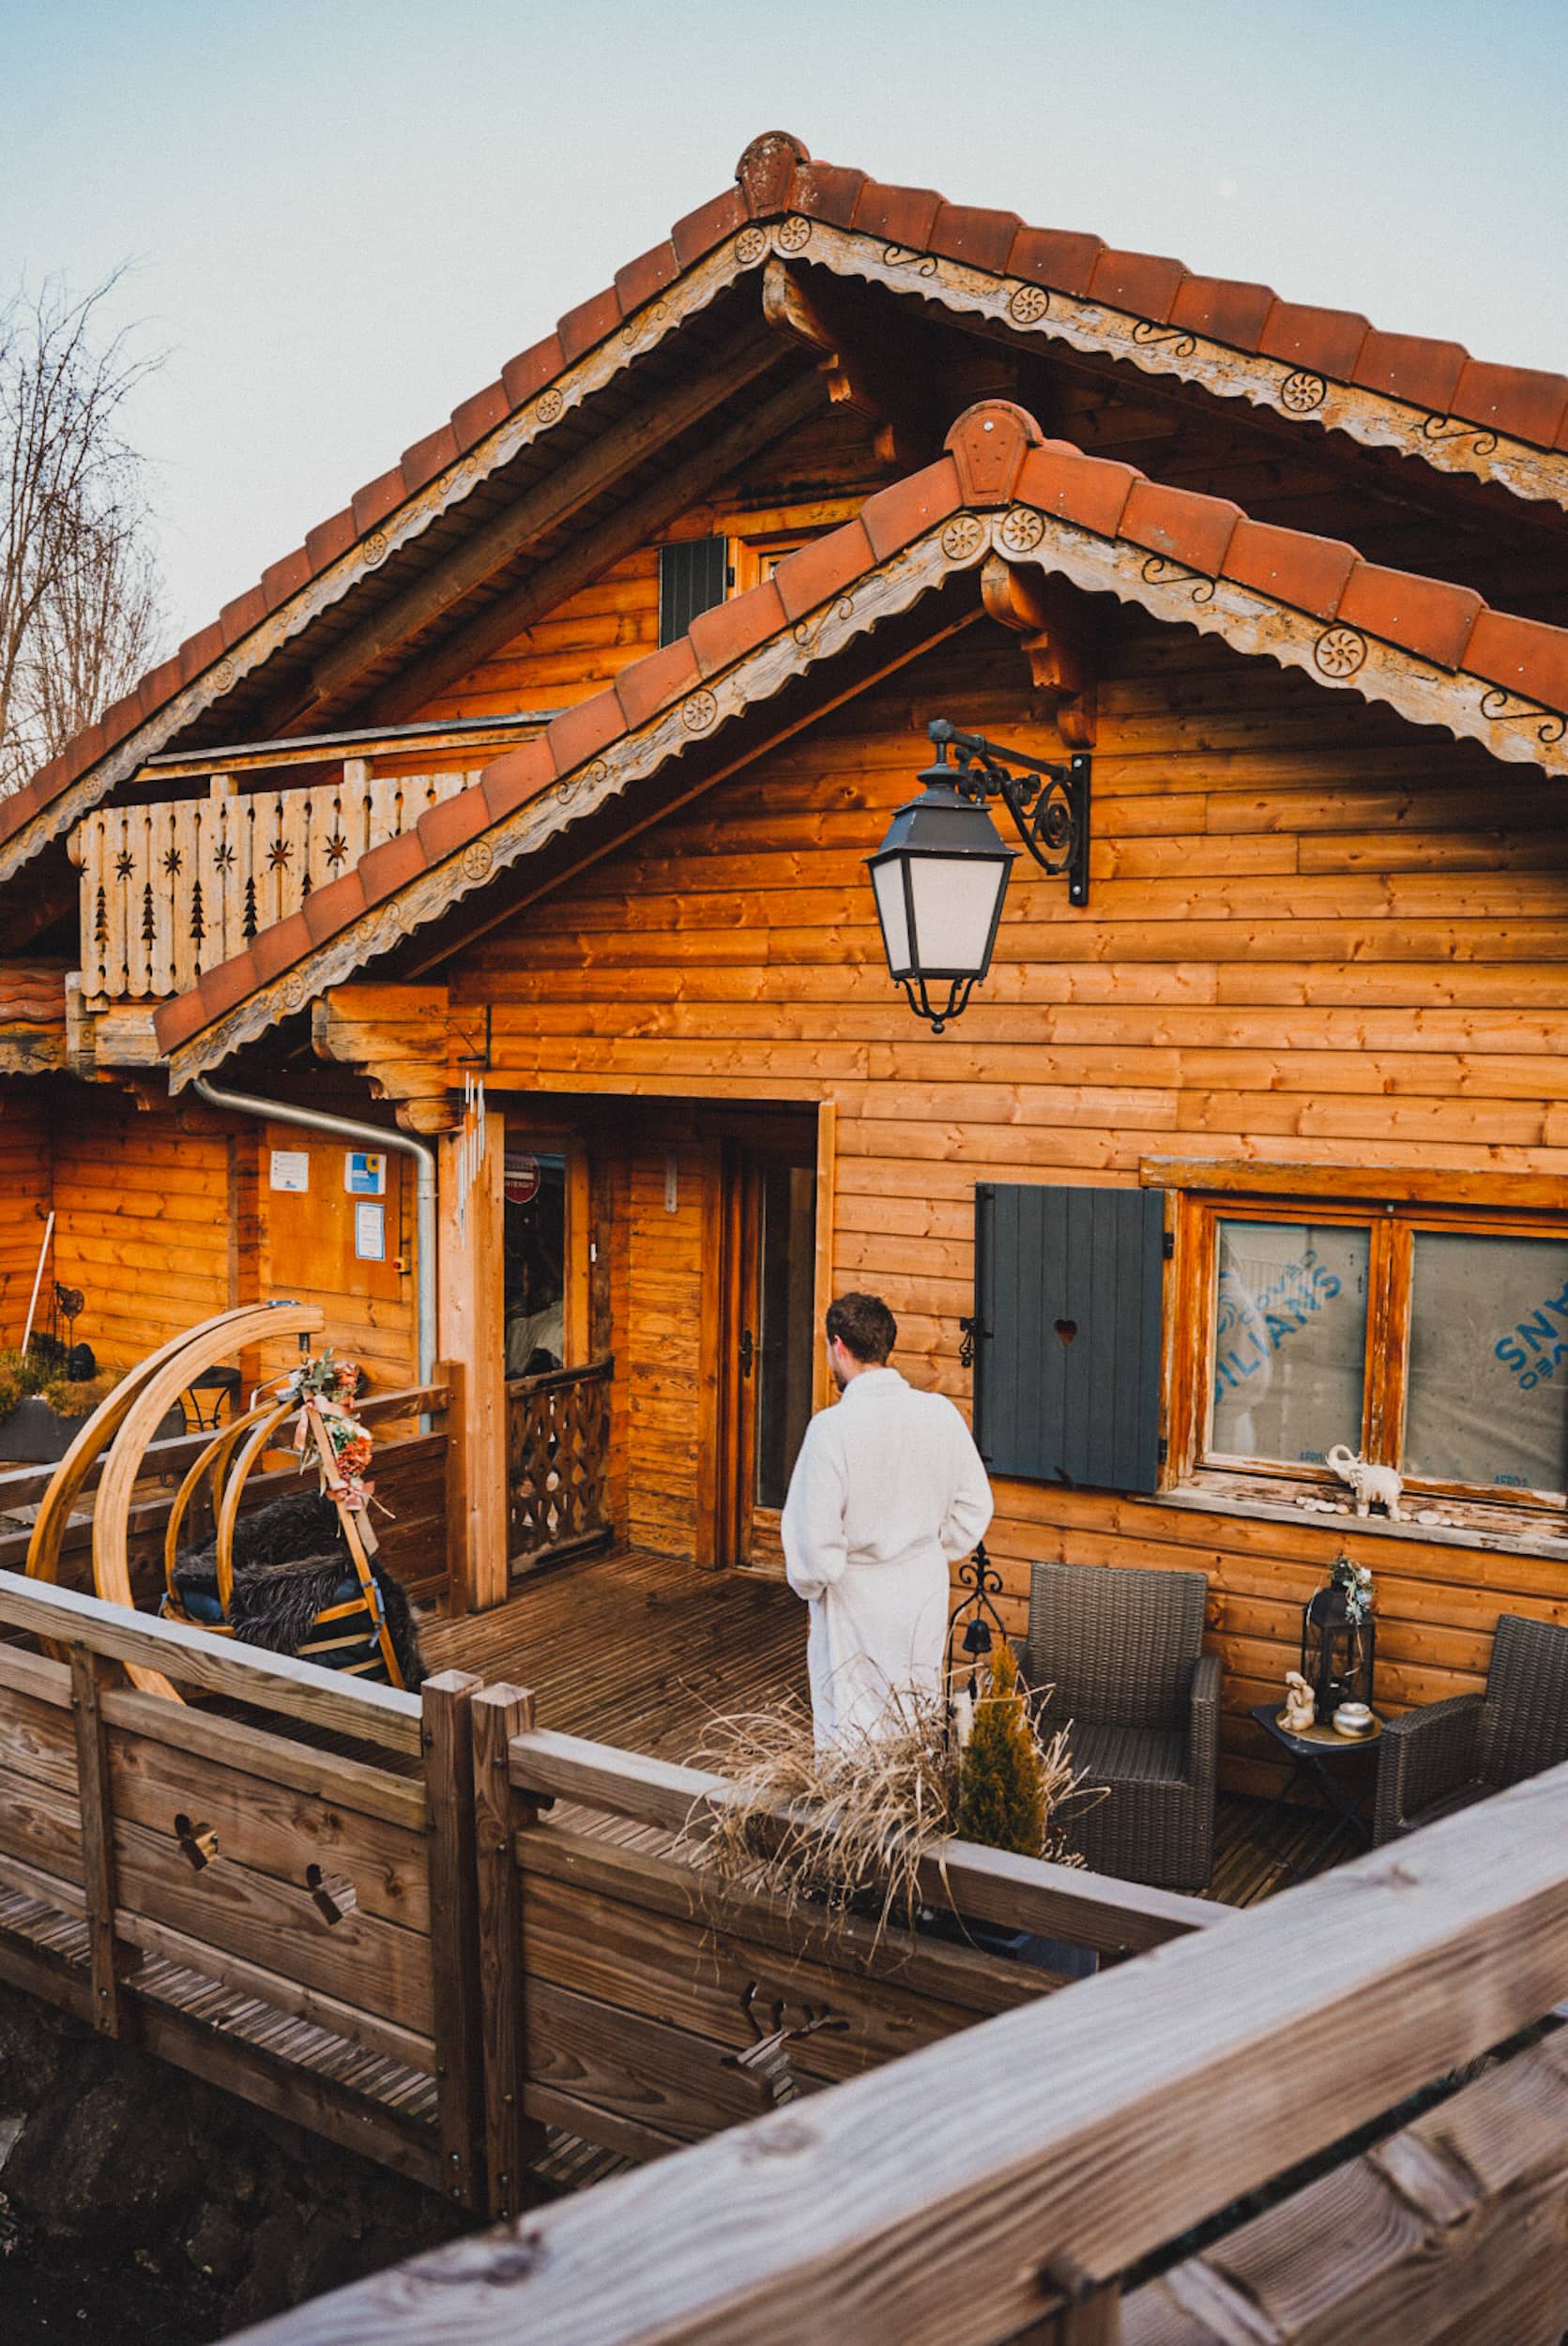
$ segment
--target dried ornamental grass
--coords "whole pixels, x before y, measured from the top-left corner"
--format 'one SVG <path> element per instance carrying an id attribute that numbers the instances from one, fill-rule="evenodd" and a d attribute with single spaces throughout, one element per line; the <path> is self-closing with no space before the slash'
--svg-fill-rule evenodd
<path id="1" fill-rule="evenodd" d="M 829 1751 L 817 1749 L 809 1705 L 792 1696 L 772 1710 L 716 1715 L 692 1762 L 724 1779 L 724 1792 L 695 1803 L 677 1841 L 677 1853 L 695 1869 L 780 1902 L 792 1913 L 805 1904 L 871 1916 L 878 1928 L 911 1927 L 925 1897 L 920 1876 L 923 1860 L 941 1857 L 940 1844 L 967 1831 L 965 1808 L 966 1760 L 941 1698 L 891 1697 L 881 1733 L 858 1735 Z M 991 1790 L 971 1820 L 982 1827 L 1004 1811 L 1015 1835 L 1022 1817 L 1033 1844 L 1022 1852 L 1069 1864 L 1081 1863 L 1062 1843 L 1057 1819 L 1079 1788 L 1067 1756 L 1065 1729 L 1044 1739 L 1013 1664 L 1013 1681 L 995 1707 L 1009 1711 L 1009 1749 L 1026 1782 L 1022 1798 L 1002 1793 L 1004 1761 L 982 1751 L 981 1763 Z M 1017 1837 L 990 1845 L 1019 1848 Z M 977 1729 L 989 1695 L 977 1706 Z"/>

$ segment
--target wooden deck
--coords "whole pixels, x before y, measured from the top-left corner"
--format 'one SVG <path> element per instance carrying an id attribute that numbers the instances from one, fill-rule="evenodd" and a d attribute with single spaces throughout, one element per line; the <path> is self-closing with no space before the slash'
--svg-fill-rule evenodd
<path id="1" fill-rule="evenodd" d="M 539 1725 L 681 1763 L 693 1760 L 715 1714 L 763 1706 L 790 1692 L 806 1697 L 804 1607 L 779 1579 L 744 1572 L 710 1573 L 646 1550 L 622 1546 L 601 1556 L 548 1569 L 523 1580 L 506 1605 L 487 1613 L 430 1622 L 421 1629 L 422 1649 L 432 1668 L 460 1668 L 533 1690 Z M 1321 1837 L 1324 1818 L 1314 1808 L 1273 1820 L 1266 1842 L 1259 1835 L 1265 1804 L 1237 1795 L 1220 1796 L 1214 1880 L 1207 1896 L 1224 1904 L 1249 1906 L 1296 1879 L 1291 1870 Z"/>

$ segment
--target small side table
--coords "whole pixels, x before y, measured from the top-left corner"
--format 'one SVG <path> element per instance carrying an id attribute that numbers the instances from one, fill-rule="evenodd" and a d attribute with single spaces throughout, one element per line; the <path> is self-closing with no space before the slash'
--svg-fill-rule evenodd
<path id="1" fill-rule="evenodd" d="M 1350 1738 L 1340 1734 L 1330 1725 L 1316 1724 L 1304 1733 L 1292 1732 L 1280 1725 L 1278 1701 L 1251 1706 L 1250 1715 L 1265 1734 L 1291 1761 L 1291 1774 L 1270 1805 L 1258 1829 L 1258 1839 L 1266 1841 L 1268 1829 L 1299 1781 L 1308 1782 L 1332 1812 L 1334 1820 L 1302 1863 L 1287 1868 L 1297 1880 L 1315 1869 L 1332 1847 L 1346 1835 L 1358 1836 L 1363 1846 L 1371 1847 L 1372 1830 L 1360 1812 L 1377 1773 L 1366 1765 L 1366 1755 L 1378 1745 L 1383 1729 L 1378 1719 L 1364 1736 Z"/>

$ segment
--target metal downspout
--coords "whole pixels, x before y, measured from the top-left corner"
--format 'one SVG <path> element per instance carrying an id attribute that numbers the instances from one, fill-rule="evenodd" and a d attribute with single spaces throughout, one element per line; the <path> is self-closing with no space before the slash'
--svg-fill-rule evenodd
<path id="1" fill-rule="evenodd" d="M 436 1355 L 436 1157 L 429 1144 L 395 1130 L 361 1122 L 322 1111 L 225 1090 L 199 1075 L 193 1078 L 192 1089 L 210 1105 L 355 1142 L 377 1150 L 391 1150 L 416 1160 L 416 1278 L 418 1375 L 420 1385 L 432 1384 Z"/>

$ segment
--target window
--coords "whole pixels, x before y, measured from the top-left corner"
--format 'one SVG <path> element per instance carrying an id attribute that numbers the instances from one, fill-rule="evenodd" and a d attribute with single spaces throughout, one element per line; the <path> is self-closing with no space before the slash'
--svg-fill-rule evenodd
<path id="1" fill-rule="evenodd" d="M 730 546 L 727 538 L 714 537 L 662 545 L 659 550 L 659 642 L 665 647 L 686 633 L 694 616 L 723 602 L 730 584 Z"/>
<path id="2" fill-rule="evenodd" d="M 1568 1233 L 1521 1215 L 1472 1220 L 1427 1207 L 1316 1206 L 1307 1213 L 1231 1201 L 1195 1204 L 1205 1306 L 1195 1463 L 1225 1470 L 1333 1481 L 1327 1455 L 1337 1443 L 1397 1469 L 1408 1483 L 1436 1494 L 1562 1502 L 1568 1485 Z"/>

